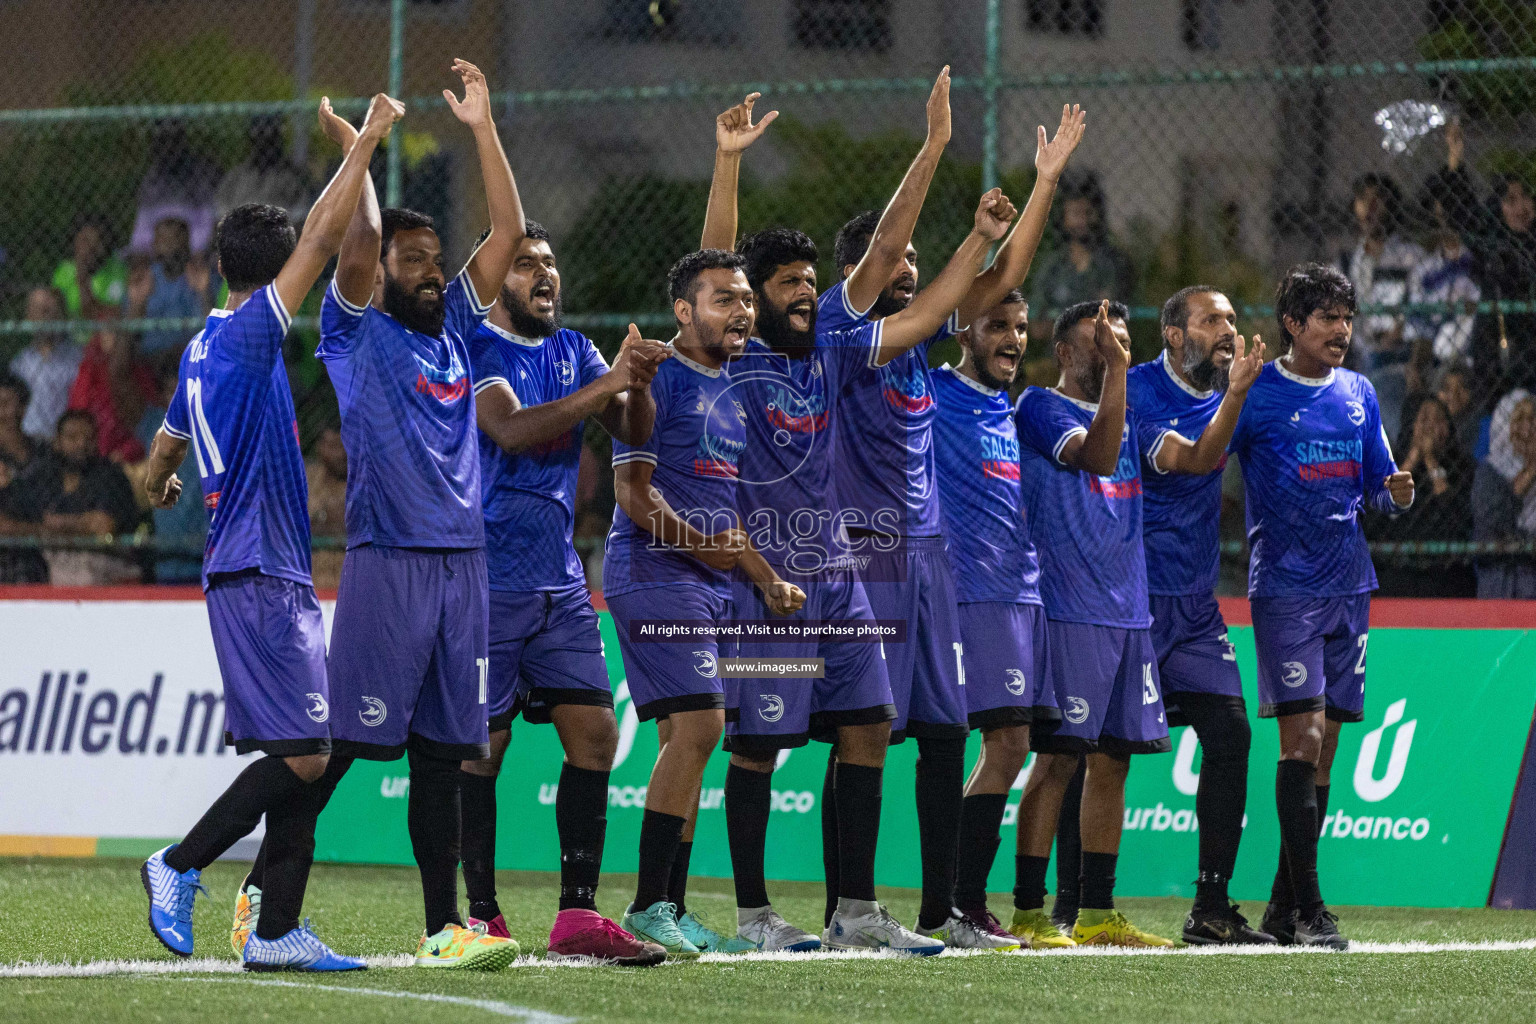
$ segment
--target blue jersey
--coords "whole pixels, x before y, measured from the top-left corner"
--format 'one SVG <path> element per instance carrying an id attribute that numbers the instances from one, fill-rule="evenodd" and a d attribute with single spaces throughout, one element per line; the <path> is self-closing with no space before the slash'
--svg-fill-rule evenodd
<path id="1" fill-rule="evenodd" d="M 615 439 L 613 446 L 613 466 L 646 461 L 654 466 L 651 483 L 678 516 L 706 535 L 737 527 L 736 492 L 748 416 L 743 404 L 731 394 L 729 374 L 692 361 L 674 350 L 673 357 L 662 363 L 650 387 L 656 410 L 652 434 L 645 444 L 631 447 Z M 617 506 L 607 542 L 603 573 L 604 594 L 613 595 L 653 587 L 697 582 L 728 596 L 731 576 L 683 552 L 667 546 L 651 532 L 633 521 Z M 657 608 L 658 617 L 666 615 L 667 609 Z"/>
<path id="2" fill-rule="evenodd" d="M 1039 560 L 1026 526 L 1027 511 L 1021 505 L 1019 442 L 1012 406 L 1005 391 L 993 390 L 945 366 L 932 375 L 937 408 L 933 434 L 942 519 L 959 601 L 1041 604 Z"/>
<path id="3" fill-rule="evenodd" d="M 1385 479 L 1397 470 L 1381 421 L 1375 391 L 1365 376 L 1339 368 L 1320 379 L 1298 377 L 1276 361 L 1266 365 L 1250 390 L 1229 448 L 1239 456 L 1245 485 L 1247 530 L 1251 553 L 1249 587 L 1250 597 L 1334 597 L 1369 592 L 1378 585 L 1359 517 L 1365 503 L 1387 514 L 1398 510 L 1385 487 Z"/>
<path id="4" fill-rule="evenodd" d="M 1020 470 L 1023 506 L 1029 510 L 1029 535 L 1041 558 L 1041 594 L 1049 619 L 1139 630 L 1150 626 L 1145 555 L 1142 534 L 1142 459 L 1155 457 L 1163 431 L 1141 425 L 1128 409 L 1117 468 L 1107 477 L 1075 469 L 1061 461 L 1061 451 L 1073 436 L 1087 433 L 1098 406 L 1069 398 L 1052 389 L 1029 387 L 1022 395 L 1015 410 L 1020 446 Z"/>
<path id="5" fill-rule="evenodd" d="M 273 286 L 262 287 L 235 311 L 214 310 L 182 355 L 176 391 L 162 425 L 168 435 L 192 442 L 209 521 L 202 571 L 205 589 L 210 575 L 250 569 L 303 584 L 312 583 L 307 481 L 298 437 L 293 400 L 281 356 L 283 340 L 292 322 Z"/>
<path id="6" fill-rule="evenodd" d="M 576 487 L 585 423 L 579 422 L 561 436 L 536 447 L 516 453 L 505 452 L 485 433 L 479 439 L 481 484 L 490 589 L 511 591 L 556 589 L 584 582 L 583 566 L 572 544 Z M 581 333 L 564 329 L 547 338 L 527 340 L 486 321 L 470 340 L 470 363 L 475 395 L 496 384 L 509 386 L 523 406 L 536 406 L 568 397 L 606 373 L 609 368 L 593 343 Z"/>
<path id="7" fill-rule="evenodd" d="M 1143 532 L 1150 594 L 1175 596 L 1213 593 L 1219 572 L 1219 534 L 1223 459 L 1219 468 L 1202 476 L 1162 472 L 1149 461 L 1144 478 Z M 1175 375 L 1166 362 L 1166 351 L 1154 360 L 1129 369 L 1127 384 L 1128 404 L 1142 424 L 1159 430 L 1172 430 L 1189 439 L 1198 440 L 1218 409 L 1224 396 L 1218 391 L 1199 391 Z"/>
<path id="8" fill-rule="evenodd" d="M 846 291 L 846 278 L 822 292 L 817 300 L 816 332 L 818 337 L 851 329 L 867 322 L 867 316 L 873 305 L 861 311 L 853 308 Z"/>
<path id="9" fill-rule="evenodd" d="M 867 323 L 849 331 L 819 336 L 815 348 L 800 359 L 785 356 L 754 337 L 743 354 L 730 364 L 731 394 L 747 411 L 746 436 L 737 495 L 742 520 L 754 547 L 773 565 L 805 576 L 843 565 L 848 549 L 835 502 L 836 437 L 839 426 L 838 396 L 847 378 L 864 372 L 878 343 L 880 327 Z"/>
<path id="10" fill-rule="evenodd" d="M 348 459 L 346 522 L 349 548 L 370 544 L 395 547 L 478 548 L 484 545 L 484 523 L 481 511 L 477 430 L 470 383 L 467 341 L 491 308 L 479 302 L 466 268 L 444 289 L 445 322 L 436 338 L 411 330 L 378 308 L 354 306 L 341 296 L 333 281 L 322 302 L 320 357 L 337 392 Z"/>

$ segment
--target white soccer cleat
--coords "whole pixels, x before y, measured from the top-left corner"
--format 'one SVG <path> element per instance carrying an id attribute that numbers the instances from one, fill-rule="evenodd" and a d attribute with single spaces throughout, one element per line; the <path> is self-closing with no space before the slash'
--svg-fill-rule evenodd
<path id="1" fill-rule="evenodd" d="M 853 950 L 886 950 L 913 955 L 931 956 L 942 952 L 946 947 L 943 941 L 921 935 L 906 928 L 890 914 L 882 903 L 841 898 L 836 911 L 822 935 L 823 946 L 830 949 Z"/>
<path id="2" fill-rule="evenodd" d="M 985 919 L 977 919 L 954 908 L 949 919 L 937 928 L 930 930 L 918 926 L 915 930 L 917 934 L 942 941 L 949 947 L 1000 952 L 1020 949 L 1020 941 L 1005 930 L 993 915 L 988 912 Z"/>
<path id="3" fill-rule="evenodd" d="M 738 909 L 739 926 L 737 935 L 726 943 L 725 952 L 744 952 L 752 950 L 771 952 L 783 951 L 804 952 L 820 949 L 822 945 L 820 938 L 789 923 L 770 906 L 755 909 Z"/>

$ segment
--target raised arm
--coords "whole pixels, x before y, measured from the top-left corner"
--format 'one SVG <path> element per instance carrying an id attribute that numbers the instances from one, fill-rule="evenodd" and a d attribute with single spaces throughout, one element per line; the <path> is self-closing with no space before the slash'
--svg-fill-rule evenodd
<path id="1" fill-rule="evenodd" d="M 905 257 L 928 190 L 951 133 L 949 100 L 950 74 L 947 64 L 938 75 L 927 103 L 927 134 L 924 143 L 881 216 L 865 253 L 846 280 L 845 289 L 848 303 L 853 310 L 869 310 Z M 837 267 L 834 274 L 841 275 L 844 268 Z"/>
<path id="2" fill-rule="evenodd" d="M 1248 391 L 1263 367 L 1265 351 L 1261 336 L 1255 334 L 1252 350 L 1245 352 L 1245 339 L 1239 334 L 1235 339 L 1233 360 L 1229 373 L 1229 384 L 1215 415 L 1197 440 L 1192 441 L 1172 430 L 1165 433 L 1154 464 L 1158 472 L 1201 475 L 1212 472 L 1219 466 L 1233 435 Z"/>
<path id="3" fill-rule="evenodd" d="M 342 164 L 309 211 L 295 249 L 275 279 L 274 288 L 290 315 L 296 312 L 326 265 L 340 250 L 358 211 L 365 185 L 371 193 L 369 165 L 378 143 L 388 135 L 393 125 L 404 113 L 404 106 L 383 94 L 373 96 L 361 133 L 332 111 L 328 98 L 322 98 L 318 119 L 326 135 L 341 146 L 345 155 Z M 367 287 L 371 291 L 374 269 L 369 266 Z"/>
<path id="4" fill-rule="evenodd" d="M 700 249 L 734 250 L 738 228 L 737 205 L 740 162 L 742 154 L 778 116 L 778 111 L 770 111 L 755 126 L 751 119 L 753 106 L 761 94 L 754 92 L 745 97 L 743 102 L 720 114 L 716 120 L 717 149 Z"/>
<path id="5" fill-rule="evenodd" d="M 174 470 L 181 465 L 188 448 L 188 440 L 173 437 L 162 428 L 154 436 L 147 462 L 144 487 L 149 503 L 156 509 L 170 509 L 176 504 L 181 494 L 182 484 Z"/>
<path id="6" fill-rule="evenodd" d="M 1064 105 L 1060 122 L 1054 138 L 1048 141 L 1045 126 L 1037 126 L 1036 180 L 1025 208 L 990 267 L 976 277 L 960 305 L 961 323 L 969 324 L 999 303 L 1010 290 L 1021 286 L 1027 275 L 1046 227 L 1057 184 L 1069 159 L 1081 141 L 1085 126 L 1085 114 L 1079 106 Z"/>
<path id="7" fill-rule="evenodd" d="M 526 230 L 526 221 L 517 188 L 492 117 L 489 93 L 483 73 L 474 64 L 456 58 L 451 68 L 463 79 L 465 98 L 459 101 L 450 90 L 444 90 L 443 94 L 455 116 L 472 129 L 489 209 L 491 232 L 470 258 L 468 269 L 478 300 L 495 301 Z"/>
<path id="8" fill-rule="evenodd" d="M 877 365 L 882 365 L 933 335 L 955 310 L 977 273 L 990 245 L 1003 236 L 1016 212 L 1010 201 L 996 188 L 981 197 L 972 230 L 941 273 L 901 311 L 880 321 L 880 347 L 876 359 Z"/>
<path id="9" fill-rule="evenodd" d="M 1108 320 L 1108 300 L 1103 300 L 1094 323 L 1096 349 L 1107 364 L 1098 408 L 1087 432 L 1073 436 L 1063 445 L 1059 460 L 1080 470 L 1103 476 L 1112 476 L 1117 469 L 1124 432 L 1126 405 L 1126 374 L 1129 363 L 1129 349 L 1121 345 Z"/>

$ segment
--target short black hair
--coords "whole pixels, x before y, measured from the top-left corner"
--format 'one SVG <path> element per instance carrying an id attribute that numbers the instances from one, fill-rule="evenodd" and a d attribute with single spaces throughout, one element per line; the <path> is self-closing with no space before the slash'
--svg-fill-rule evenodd
<path id="1" fill-rule="evenodd" d="M 1083 320 L 1094 320 L 1097 316 L 1102 300 L 1090 300 L 1077 303 L 1069 307 L 1058 316 L 1053 327 L 1052 342 L 1057 343 L 1064 341 L 1068 332 Z M 1123 302 L 1111 301 L 1108 307 L 1108 315 L 1110 319 L 1129 320 L 1129 309 Z"/>
<path id="2" fill-rule="evenodd" d="M 745 272 L 752 289 L 757 290 L 781 267 L 798 262 L 809 262 L 814 266 L 820 257 L 817 248 L 810 236 L 792 228 L 779 227 L 762 230 L 742 238 L 737 244 L 736 251 L 745 261 Z"/>
<path id="3" fill-rule="evenodd" d="M 1383 222 L 1389 233 L 1400 226 L 1403 206 L 1402 191 L 1393 178 L 1388 175 L 1375 172 L 1368 172 L 1357 177 L 1352 184 L 1352 199 L 1358 199 L 1368 190 L 1374 190 L 1382 202 L 1383 208 Z"/>
<path id="4" fill-rule="evenodd" d="M 703 249 L 688 254 L 677 261 L 668 271 L 667 282 L 670 296 L 673 301 L 681 299 L 693 305 L 696 291 L 696 283 L 701 274 L 711 269 L 746 270 L 746 261 L 742 256 L 729 250 L 715 249 Z"/>
<path id="5" fill-rule="evenodd" d="M 73 421 L 80 421 L 89 425 L 93 432 L 98 430 L 96 419 L 89 410 L 81 408 L 73 408 L 65 411 L 57 420 L 55 434 L 60 433 L 65 425 Z"/>
<path id="6" fill-rule="evenodd" d="M 10 390 L 16 393 L 21 407 L 24 413 L 30 403 L 31 393 L 30 387 L 24 379 L 7 371 L 0 371 L 0 390 Z"/>
<path id="7" fill-rule="evenodd" d="M 1182 288 L 1165 302 L 1160 315 L 1160 330 L 1164 331 L 1170 327 L 1177 327 L 1182 331 L 1187 330 L 1189 315 L 1189 302 L 1192 297 L 1199 294 L 1221 294 L 1220 289 L 1209 285 L 1197 284 Z"/>
<path id="8" fill-rule="evenodd" d="M 1007 292 L 997 304 L 1000 305 L 1006 305 L 1027 303 L 1027 299 L 1020 288 L 1013 288 Z"/>
<path id="9" fill-rule="evenodd" d="M 525 238 L 537 241 L 550 241 L 549 231 L 539 222 L 529 219 L 525 223 Z M 475 242 L 474 248 L 478 249 L 492 234 L 492 228 L 488 226 L 480 233 Z"/>
<path id="10" fill-rule="evenodd" d="M 1314 312 L 1342 307 L 1352 316 L 1357 310 L 1358 304 L 1354 285 L 1344 273 L 1335 267 L 1314 262 L 1293 265 L 1278 284 L 1275 301 L 1275 311 L 1284 345 L 1288 350 L 1294 339 L 1284 324 L 1287 317 L 1304 324 Z"/>
<path id="11" fill-rule="evenodd" d="M 401 208 L 387 208 L 381 211 L 381 245 L 380 256 L 381 260 L 387 256 L 394 236 L 397 232 L 425 228 L 435 230 L 435 222 L 431 216 L 419 212 Z"/>
<path id="12" fill-rule="evenodd" d="M 834 241 L 834 258 L 836 265 L 836 276 L 841 278 L 844 267 L 858 264 L 865 254 L 882 215 L 880 210 L 867 210 L 850 219 L 839 230 Z"/>
<path id="13" fill-rule="evenodd" d="M 221 273 L 232 292 L 244 292 L 265 286 L 273 281 L 295 249 L 297 235 L 286 210 L 269 204 L 252 203 L 237 207 L 225 215 L 217 224 L 215 245 Z"/>

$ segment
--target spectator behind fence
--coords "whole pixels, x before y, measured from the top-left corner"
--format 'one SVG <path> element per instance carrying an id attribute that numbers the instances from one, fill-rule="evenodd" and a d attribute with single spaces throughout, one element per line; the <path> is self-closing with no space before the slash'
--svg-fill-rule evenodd
<path id="1" fill-rule="evenodd" d="M 347 473 L 347 456 L 338 426 L 327 426 L 319 436 L 305 464 L 309 495 L 308 502 L 312 537 L 344 541 L 346 537 L 345 518 L 345 500 Z M 333 590 L 338 587 L 343 557 L 343 550 L 315 550 L 312 559 L 312 575 L 316 590 Z"/>
<path id="2" fill-rule="evenodd" d="M 95 334 L 86 350 L 68 400 L 70 410 L 84 410 L 90 414 L 101 455 L 122 463 L 135 463 L 145 458 L 146 451 L 134 432 L 145 410 L 157 397 L 156 377 L 150 367 L 137 356 L 134 336 L 105 328 Z"/>
<path id="3" fill-rule="evenodd" d="M 130 278 L 125 314 L 129 317 L 178 318 L 194 321 L 204 319 L 213 305 L 212 274 L 205 258 L 193 255 L 187 223 L 179 219 L 168 218 L 156 224 L 153 237 L 153 263 L 135 269 Z M 194 326 L 148 329 L 140 335 L 139 352 L 157 367 L 165 363 L 178 361 L 182 350 L 198 328 Z"/>
<path id="4" fill-rule="evenodd" d="M 216 191 L 215 202 L 218 218 L 239 206 L 254 203 L 270 204 L 285 209 L 294 222 L 302 221 L 310 205 L 311 195 L 307 177 L 286 155 L 283 134 L 283 119 L 274 115 L 252 118 L 248 134 L 251 150 L 249 157 L 224 175 Z"/>
<path id="5" fill-rule="evenodd" d="M 13 507 L 19 520 L 33 525 L 27 531 L 45 538 L 66 539 L 131 534 L 140 517 L 128 480 L 119 466 L 97 454 L 96 428 L 90 413 L 73 409 L 61 416 L 52 450 L 30 464 L 14 481 Z M 136 564 L 123 556 L 99 551 L 44 549 L 51 583 L 62 586 L 96 585 L 135 581 L 140 577 Z"/>
<path id="6" fill-rule="evenodd" d="M 1498 217 L 1491 230 L 1475 251 L 1474 272 L 1483 300 L 1536 303 L 1536 206 L 1527 183 L 1513 174 L 1499 178 L 1497 195 Z M 1511 387 L 1536 389 L 1536 313 L 1507 311 L 1478 314 L 1474 324 L 1471 350 L 1477 388 L 1482 394 L 1495 394 Z"/>
<path id="7" fill-rule="evenodd" d="M 195 451 L 189 446 L 183 461 L 174 471 L 182 482 L 181 499 L 170 509 L 148 509 L 144 480 L 149 460 L 124 468 L 140 507 L 149 512 L 154 534 L 158 540 L 181 542 L 194 551 L 186 556 L 158 554 L 153 562 L 154 581 L 158 583 L 195 583 L 201 580 L 201 554 L 208 527 Z M 158 401 L 147 406 L 138 423 L 135 436 L 147 451 L 166 416 L 166 408 L 172 399 L 178 384 L 178 365 L 170 364 L 160 369 Z"/>
<path id="8" fill-rule="evenodd" d="M 30 436 L 44 442 L 51 440 L 59 418 L 67 407 L 70 393 L 78 374 L 85 347 L 63 331 L 42 331 L 34 334 L 30 343 L 13 357 L 9 371 L 26 382 L 31 391 L 31 400 L 22 423 L 22 429 Z M 65 299 L 56 289 L 39 286 L 28 291 L 24 315 L 27 320 L 38 321 L 60 320 L 65 318 Z"/>
<path id="9" fill-rule="evenodd" d="M 17 477 L 43 453 L 43 447 L 24 433 L 22 428 L 24 412 L 28 407 L 28 387 L 24 380 L 9 374 L 0 374 L 0 535 L 23 535 L 33 533 L 34 529 L 13 506 L 13 499 L 18 492 L 12 485 Z M 0 583 L 27 583 L 46 582 L 47 568 L 39 552 L 33 550 L 0 548 Z"/>
<path id="10" fill-rule="evenodd" d="M 1352 185 L 1352 208 L 1358 236 L 1354 249 L 1341 255 L 1340 266 L 1353 283 L 1361 306 L 1400 306 L 1409 300 L 1409 279 L 1414 270 L 1428 259 L 1424 249 L 1401 233 L 1402 196 L 1397 184 L 1386 175 L 1364 174 Z M 1408 391 L 1406 371 L 1410 352 L 1406 337 L 1406 317 L 1400 312 L 1378 312 L 1356 318 L 1352 354 L 1358 353 L 1360 368 L 1376 389 L 1383 427 L 1391 437 L 1401 430 L 1403 406 Z"/>
<path id="11" fill-rule="evenodd" d="M 1461 185 L 1449 172 L 1442 172 L 1427 179 L 1420 197 L 1420 207 L 1430 227 L 1428 240 L 1430 248 L 1425 258 L 1411 272 L 1409 282 L 1409 301 L 1416 303 L 1464 304 L 1477 302 L 1482 296 L 1473 275 L 1473 253 L 1465 242 L 1472 225 L 1458 215 L 1466 208 L 1467 198 Z M 1410 340 L 1428 347 L 1435 363 L 1442 366 L 1469 364 L 1475 315 L 1472 310 L 1448 311 L 1419 311 L 1409 315 L 1406 331 Z"/>
<path id="12" fill-rule="evenodd" d="M 221 173 L 216 165 L 192 152 L 182 123 L 178 121 L 161 121 L 152 134 L 150 164 L 139 189 L 130 245 L 131 252 L 144 254 L 153 250 L 155 225 L 168 218 L 180 219 L 189 226 L 192 252 L 203 253 L 209 250 L 216 221 L 214 195 Z"/>
<path id="13" fill-rule="evenodd" d="M 128 271 L 126 263 L 111 251 L 111 236 L 105 218 L 88 214 L 77 218 L 72 235 L 72 257 L 60 262 L 54 270 L 51 283 L 61 294 L 69 318 L 93 319 L 117 313 L 126 297 Z M 56 425 L 56 417 L 48 425 L 49 437 Z"/>
<path id="14" fill-rule="evenodd" d="M 1472 496 L 1473 538 L 1477 541 L 1528 541 L 1536 536 L 1536 490 L 1531 486 L 1536 479 L 1536 406 L 1526 389 L 1515 389 L 1498 401 L 1491 421 L 1489 456 L 1477 467 Z M 1476 567 L 1478 598 L 1536 598 L 1536 562 L 1528 555 L 1479 557 Z"/>
<path id="15" fill-rule="evenodd" d="M 1411 472 L 1420 484 L 1414 503 L 1408 510 L 1394 516 L 1373 516 L 1370 533 L 1372 540 L 1407 542 L 1432 541 L 1466 541 L 1470 535 L 1474 464 L 1460 450 L 1450 409 L 1435 395 L 1423 395 L 1410 400 L 1404 415 L 1411 415 L 1395 445 L 1400 455 L 1399 469 Z M 1378 557 L 1378 575 L 1383 594 L 1393 596 L 1432 597 L 1473 597 L 1476 592 L 1476 580 L 1471 567 L 1464 562 L 1431 565 L 1415 558 Z"/>
<path id="16" fill-rule="evenodd" d="M 1129 301 L 1134 291 L 1134 274 L 1129 257 L 1108 239 L 1104 196 L 1097 177 L 1091 173 L 1065 174 L 1058 187 L 1053 212 L 1057 246 L 1038 263 L 1030 282 L 1031 336 L 1041 340 L 1050 337 L 1052 315 L 1078 302 L 1102 299 Z"/>

